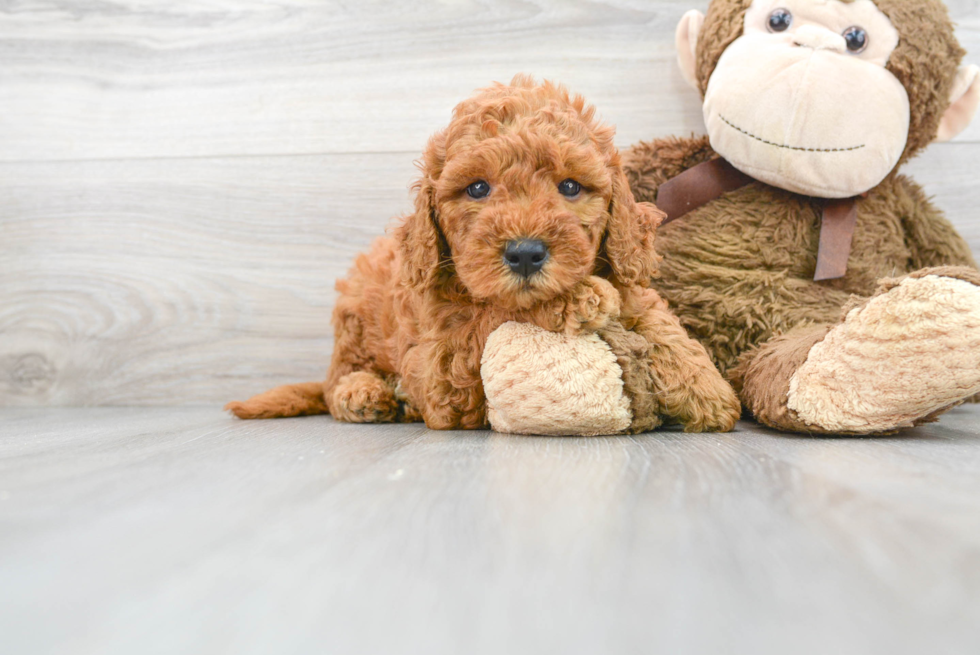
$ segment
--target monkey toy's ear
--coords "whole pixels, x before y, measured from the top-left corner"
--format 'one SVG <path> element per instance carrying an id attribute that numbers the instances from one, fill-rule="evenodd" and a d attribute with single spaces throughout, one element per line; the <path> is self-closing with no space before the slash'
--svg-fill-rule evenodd
<path id="1" fill-rule="evenodd" d="M 975 65 L 961 67 L 958 72 L 951 95 L 951 105 L 944 114 L 940 124 L 936 142 L 945 142 L 954 138 L 968 126 L 974 117 L 980 104 L 980 69 Z"/>
<path id="2" fill-rule="evenodd" d="M 679 66 L 686 82 L 695 89 L 699 91 L 699 82 L 697 76 L 697 50 L 699 34 L 706 16 L 698 10 L 690 10 L 682 18 L 677 28 L 676 35 L 676 46 Z"/>

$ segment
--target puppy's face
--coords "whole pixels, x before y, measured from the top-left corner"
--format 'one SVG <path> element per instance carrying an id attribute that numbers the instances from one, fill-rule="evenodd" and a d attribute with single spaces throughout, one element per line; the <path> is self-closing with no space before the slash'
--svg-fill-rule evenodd
<path id="1" fill-rule="evenodd" d="M 596 126 L 590 110 L 553 87 L 514 88 L 499 97 L 478 97 L 457 107 L 455 120 L 443 135 L 441 161 L 427 162 L 437 168 L 433 186 L 436 221 L 446 241 L 458 279 L 473 297 L 513 308 L 527 308 L 562 294 L 593 273 L 608 221 L 613 182 L 610 173 L 610 157 L 615 157 L 611 129 Z"/>

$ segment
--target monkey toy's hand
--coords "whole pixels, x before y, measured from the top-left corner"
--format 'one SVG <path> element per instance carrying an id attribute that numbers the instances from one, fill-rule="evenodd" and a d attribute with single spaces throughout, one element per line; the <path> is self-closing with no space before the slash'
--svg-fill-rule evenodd
<path id="1" fill-rule="evenodd" d="M 623 371 L 609 345 L 595 332 L 574 336 L 547 330 L 532 324 L 512 321 L 504 324 L 489 336 L 483 353 L 481 375 L 487 402 L 487 416 L 493 428 L 500 432 L 518 434 L 591 436 L 616 434 L 630 431 L 633 420 L 629 398 L 624 387 Z M 645 424 L 641 427 L 648 430 L 658 424 Z"/>

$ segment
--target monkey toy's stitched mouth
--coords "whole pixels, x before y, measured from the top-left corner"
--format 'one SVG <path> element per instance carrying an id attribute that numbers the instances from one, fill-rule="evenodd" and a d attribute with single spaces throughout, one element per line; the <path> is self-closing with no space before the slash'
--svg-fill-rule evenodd
<path id="1" fill-rule="evenodd" d="M 753 139 L 765 144 L 776 147 L 795 151 L 828 153 L 857 151 L 866 147 L 864 144 L 858 146 L 843 148 L 832 148 L 826 149 L 801 147 L 775 143 L 762 138 L 751 133 L 735 125 L 722 115 L 718 114 L 719 118 L 730 127 L 743 134 Z"/>

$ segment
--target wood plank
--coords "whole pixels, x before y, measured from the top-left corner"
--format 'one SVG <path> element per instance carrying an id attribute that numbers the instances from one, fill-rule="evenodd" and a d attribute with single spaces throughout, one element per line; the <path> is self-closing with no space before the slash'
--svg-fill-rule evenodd
<path id="1" fill-rule="evenodd" d="M 959 143 L 932 144 L 927 150 L 903 168 L 901 172 L 911 177 L 924 187 L 936 206 L 943 210 L 947 217 L 970 244 L 976 259 L 980 263 L 980 208 L 977 164 L 980 160 L 980 145 Z"/>
<path id="2" fill-rule="evenodd" d="M 333 344 L 329 320 L 334 298 L 333 283 L 394 217 L 411 208 L 408 188 L 416 174 L 409 154 L 171 160 L 68 162 L 0 165 L 0 204 L 7 214 L 0 218 L 0 336 L 0 405 L 153 405 L 223 403 L 285 382 L 322 379 Z M 949 144 L 932 148 L 911 168 L 980 253 L 980 205 L 973 199 L 978 145 Z"/>
<path id="3" fill-rule="evenodd" d="M 430 134 L 447 122 L 452 107 L 476 88 L 524 72 L 562 81 L 594 102 L 606 120 L 618 126 L 621 145 L 656 136 L 701 131 L 702 123 L 697 95 L 684 85 L 675 63 L 672 33 L 685 10 L 706 7 L 705 1 L 560 0 L 440 2 L 436 0 L 393 2 L 346 0 L 312 3 L 302 0 L 122 1 L 80 4 L 69 0 L 25 0 L 0 6 L 0 48 L 5 64 L 0 70 L 0 161 L 367 152 L 418 152 Z M 948 1 L 964 45 L 980 62 L 980 6 L 970 0 Z M 963 142 L 980 142 L 980 122 L 960 137 Z"/>
<path id="4" fill-rule="evenodd" d="M 2 166 L 0 204 L 8 212 L 0 221 L 3 245 L 0 293 L 0 405 L 37 404 L 147 404 L 216 403 L 251 394 L 281 382 L 323 378 L 331 348 L 329 319 L 334 299 L 333 284 L 394 216 L 410 208 L 408 186 L 415 175 L 411 157 L 400 155 L 38 164 Z"/>
<path id="5" fill-rule="evenodd" d="M 343 426 L 326 417 L 241 423 L 209 409 L 0 410 L 0 628 L 6 651 L 21 653 L 384 653 L 664 653 L 851 654 L 973 653 L 980 616 L 980 431 L 980 407 L 956 409 L 939 424 L 882 439 L 803 438 L 772 433 L 744 423 L 731 435 L 650 434 L 634 437 L 567 439 L 510 437 L 486 432 L 435 433 L 416 426 Z"/>

